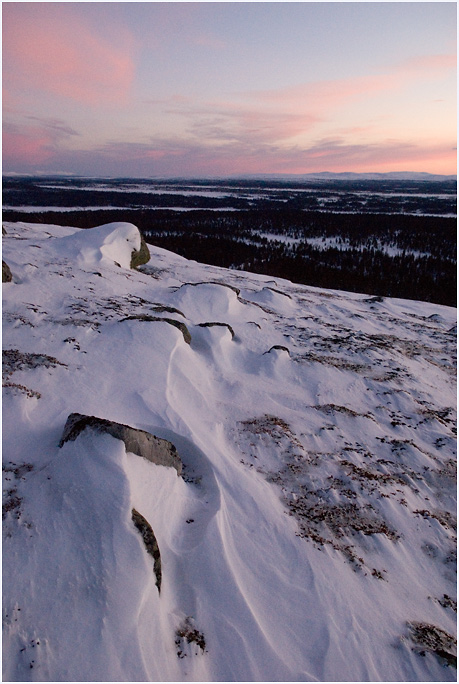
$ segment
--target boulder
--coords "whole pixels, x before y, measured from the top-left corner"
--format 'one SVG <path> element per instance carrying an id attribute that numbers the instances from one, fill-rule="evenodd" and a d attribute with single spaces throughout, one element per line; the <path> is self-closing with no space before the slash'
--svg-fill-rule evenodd
<path id="1" fill-rule="evenodd" d="M 101 433 L 106 433 L 124 442 L 126 451 L 138 455 L 155 464 L 175 468 L 179 476 L 182 470 L 182 462 L 175 447 L 171 442 L 157 437 L 145 431 L 112 421 L 92 416 L 72 412 L 67 419 L 59 446 L 60 448 L 68 441 L 73 441 L 87 428 L 94 430 Z"/>
<path id="2" fill-rule="evenodd" d="M 139 250 L 133 250 L 131 256 L 131 261 L 130 265 L 131 269 L 134 269 L 141 265 L 148 263 L 150 259 L 150 253 L 147 245 L 145 241 L 143 236 L 141 234 L 141 242 Z"/>
<path id="3" fill-rule="evenodd" d="M 11 282 L 12 280 L 12 274 L 10 269 L 8 265 L 5 261 L 2 260 L 2 282 Z"/>
<path id="4" fill-rule="evenodd" d="M 52 242 L 52 248 L 57 252 L 58 256 L 62 256 L 74 262 L 82 269 L 93 271 L 101 266 L 106 266 L 110 267 L 114 264 L 122 268 L 134 268 L 142 263 L 146 263 L 150 257 L 149 250 L 138 229 L 134 224 L 125 222 L 114 222 L 89 229 L 79 229 L 72 233 Z"/>

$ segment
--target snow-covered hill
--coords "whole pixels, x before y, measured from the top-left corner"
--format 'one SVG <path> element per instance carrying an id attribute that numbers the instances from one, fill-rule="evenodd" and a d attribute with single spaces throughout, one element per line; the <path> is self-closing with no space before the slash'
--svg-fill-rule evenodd
<path id="1" fill-rule="evenodd" d="M 140 250 L 140 235 L 132 224 L 114 224 L 89 230 L 18 223 L 4 225 L 3 254 L 14 279 L 3 284 L 3 591 L 3 678 L 11 681 L 454 681 L 455 644 L 455 374 L 456 310 L 422 302 L 384 299 L 294 285 L 288 281 L 201 265 L 150 245 L 151 261 L 137 270 L 129 269 L 132 250 Z M 181 469 L 151 462 L 117 437 L 122 427 L 101 428 L 109 421 L 150 433 L 181 459 Z M 88 416 L 86 428 L 63 433 L 69 414 Z"/>

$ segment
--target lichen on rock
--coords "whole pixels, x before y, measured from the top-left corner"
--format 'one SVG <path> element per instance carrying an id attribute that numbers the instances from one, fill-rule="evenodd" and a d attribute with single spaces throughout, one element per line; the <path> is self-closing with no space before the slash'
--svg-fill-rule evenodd
<path id="1" fill-rule="evenodd" d="M 139 266 L 148 263 L 150 259 L 150 253 L 147 245 L 143 236 L 141 234 L 141 242 L 139 250 L 133 250 L 131 255 L 131 259 L 130 268 L 135 269 Z"/>

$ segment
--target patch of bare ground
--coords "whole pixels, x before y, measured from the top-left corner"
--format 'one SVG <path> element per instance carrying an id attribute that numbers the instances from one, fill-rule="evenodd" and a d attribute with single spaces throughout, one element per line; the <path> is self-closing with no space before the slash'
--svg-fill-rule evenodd
<path id="1" fill-rule="evenodd" d="M 241 424 L 246 431 L 255 435 L 267 435 L 277 442 L 286 437 L 293 444 L 303 450 L 301 443 L 295 435 L 286 421 L 274 415 L 265 414 L 263 417 L 242 421 Z"/>
<path id="2" fill-rule="evenodd" d="M 12 383 L 7 381 L 3 382 L 2 386 L 14 394 L 24 394 L 30 398 L 37 398 L 37 399 L 41 398 L 41 394 L 37 391 L 33 390 L 29 388 L 24 385 L 16 383 Z"/>
<path id="3" fill-rule="evenodd" d="M 457 642 L 454 637 L 442 629 L 434 625 L 421 622 L 408 622 L 409 634 L 409 638 L 416 646 L 412 649 L 421 656 L 426 656 L 427 652 L 435 655 L 442 663 L 457 668 Z"/>
<path id="4" fill-rule="evenodd" d="M 68 367 L 55 358 L 44 354 L 37 354 L 21 352 L 16 349 L 8 349 L 2 351 L 2 383 L 3 387 L 16 394 L 24 394 L 30 398 L 35 398 L 39 399 L 41 396 L 40 392 L 33 390 L 22 384 L 11 382 L 10 378 L 16 371 L 31 370 L 39 367 L 52 368 L 59 366 Z"/>
<path id="5" fill-rule="evenodd" d="M 445 595 L 444 593 L 442 598 L 435 598 L 429 597 L 444 608 L 446 609 L 450 609 L 454 612 L 457 613 L 457 601 L 446 594 Z"/>
<path id="6" fill-rule="evenodd" d="M 422 509 L 413 511 L 414 515 L 419 515 L 425 519 L 434 519 L 438 521 L 445 529 L 455 532 L 457 531 L 457 517 L 447 511 Z"/>
<path id="7" fill-rule="evenodd" d="M 175 643 L 177 651 L 177 655 L 180 660 L 190 655 L 206 654 L 206 641 L 203 633 L 195 628 L 193 618 L 188 615 L 175 632 Z"/>
<path id="8" fill-rule="evenodd" d="M 355 569 L 363 568 L 366 564 L 359 549 L 361 535 L 368 536 L 382 534 L 393 542 L 400 538 L 400 534 L 385 521 L 380 506 L 381 494 L 388 491 L 392 495 L 398 497 L 402 490 L 397 488 L 407 486 L 407 479 L 402 479 L 403 471 L 400 465 L 393 462 L 367 464 L 361 463 L 362 459 L 373 460 L 373 455 L 362 445 L 350 445 L 333 453 L 310 452 L 305 449 L 290 425 L 284 419 L 271 415 L 264 416 L 240 422 L 242 432 L 240 446 L 246 458 L 240 460 L 244 464 L 262 474 L 267 480 L 280 488 L 282 500 L 288 514 L 296 520 L 298 527 L 297 536 L 311 542 L 320 549 L 327 545 L 342 553 Z M 262 462 L 262 454 L 275 451 L 278 468 L 271 467 L 274 460 Z M 325 409 L 335 413 L 337 407 L 353 418 L 360 415 L 353 411 L 327 404 Z M 371 576 L 385 580 L 380 570 L 373 569 Z"/>
<path id="9" fill-rule="evenodd" d="M 319 363 L 343 370 L 346 370 L 364 375 L 367 375 L 372 369 L 371 365 L 351 362 L 343 358 L 328 355 L 328 354 L 321 355 L 310 352 L 297 355 L 293 359 L 299 363 L 309 362 L 314 363 Z"/>
<path id="10" fill-rule="evenodd" d="M 59 365 L 66 366 L 55 358 L 44 354 L 38 354 L 22 352 L 16 349 L 8 349 L 2 351 L 2 374 L 4 379 L 9 378 L 13 373 L 17 371 L 34 369 L 39 367 L 54 368 Z"/>
<path id="11" fill-rule="evenodd" d="M 328 403 L 330 404 L 318 405 L 313 406 L 313 408 L 327 415 L 335 415 L 336 413 L 340 413 L 354 418 L 359 417 L 363 417 L 368 418 L 374 420 L 373 416 L 367 412 L 368 413 L 360 413 L 356 411 L 345 406 L 337 405 L 332 403 Z"/>
<path id="12" fill-rule="evenodd" d="M 3 478 L 2 507 L 3 533 L 6 537 L 11 537 L 15 525 L 20 524 L 30 530 L 33 524 L 23 518 L 23 510 L 22 506 L 24 498 L 19 491 L 21 483 L 34 468 L 32 464 L 28 463 L 17 464 L 10 461 L 6 464 L 2 464 Z"/>
<path id="13" fill-rule="evenodd" d="M 445 426 L 455 426 L 456 422 L 453 416 L 455 412 L 452 407 L 447 407 L 439 409 L 435 409 L 428 407 L 420 409 L 419 414 L 423 417 L 419 424 L 421 424 L 426 422 L 437 421 Z"/>

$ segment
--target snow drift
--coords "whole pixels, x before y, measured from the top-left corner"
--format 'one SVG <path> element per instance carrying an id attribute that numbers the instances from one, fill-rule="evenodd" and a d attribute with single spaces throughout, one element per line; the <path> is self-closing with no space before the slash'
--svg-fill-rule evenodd
<path id="1" fill-rule="evenodd" d="M 150 245 L 151 261 L 138 271 L 130 269 L 132 251 L 141 249 L 139 232 L 129 223 L 84 230 L 14 222 L 7 225 L 2 249 L 13 279 L 3 284 L 3 677 L 10 681 L 454 681 L 455 639 L 455 310 L 448 307 L 298 286 L 288 281 L 201 265 Z M 93 416 L 148 433 L 175 446 L 184 470 L 151 462 L 126 449 L 125 442 L 108 433 L 86 428 L 71 441 L 61 439 L 69 414 Z"/>

